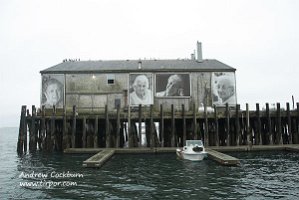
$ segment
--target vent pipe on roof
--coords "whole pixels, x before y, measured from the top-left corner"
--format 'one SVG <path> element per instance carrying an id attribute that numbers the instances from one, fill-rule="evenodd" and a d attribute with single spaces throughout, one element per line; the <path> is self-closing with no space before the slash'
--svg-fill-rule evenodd
<path id="1" fill-rule="evenodd" d="M 198 62 L 202 62 L 203 61 L 202 56 L 202 46 L 201 42 L 198 42 L 197 40 L 197 60 Z"/>
<path id="2" fill-rule="evenodd" d="M 193 52 L 191 55 L 191 60 L 195 60 L 195 54 Z"/>
<path id="3" fill-rule="evenodd" d="M 142 67 L 142 63 L 140 59 L 138 62 L 138 69 L 141 69 Z"/>

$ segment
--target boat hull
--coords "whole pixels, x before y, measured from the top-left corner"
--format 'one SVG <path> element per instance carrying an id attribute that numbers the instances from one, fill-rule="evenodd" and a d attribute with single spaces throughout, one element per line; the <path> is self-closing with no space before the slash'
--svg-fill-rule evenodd
<path id="1" fill-rule="evenodd" d="M 182 150 L 178 149 L 177 148 L 177 152 L 176 152 L 178 157 L 181 157 L 179 158 L 184 159 L 192 161 L 200 161 L 204 159 L 206 156 L 207 158 L 207 154 L 206 152 L 192 153 L 187 153 Z"/>

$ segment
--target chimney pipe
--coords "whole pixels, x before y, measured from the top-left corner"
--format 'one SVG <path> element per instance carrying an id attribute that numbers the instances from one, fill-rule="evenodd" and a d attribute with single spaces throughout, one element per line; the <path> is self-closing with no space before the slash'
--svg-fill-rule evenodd
<path id="1" fill-rule="evenodd" d="M 197 40 L 197 60 L 198 62 L 202 62 L 203 61 L 202 56 L 202 46 L 201 42 L 198 42 Z"/>
<path id="2" fill-rule="evenodd" d="M 193 52 L 191 55 L 191 60 L 195 60 L 195 54 Z"/>

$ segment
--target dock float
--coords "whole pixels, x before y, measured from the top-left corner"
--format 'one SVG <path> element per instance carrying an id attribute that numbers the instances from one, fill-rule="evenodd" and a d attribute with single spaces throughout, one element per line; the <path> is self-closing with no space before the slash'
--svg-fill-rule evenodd
<path id="1" fill-rule="evenodd" d="M 113 150 L 103 150 L 101 151 L 88 159 L 87 160 L 83 162 L 83 167 L 94 167 L 98 168 L 100 167 L 114 155 L 115 151 Z"/>
<path id="2" fill-rule="evenodd" d="M 236 158 L 220 152 L 210 149 L 206 148 L 207 154 L 208 152 L 208 157 L 209 157 L 219 163 L 223 165 L 231 166 L 234 165 L 240 165 L 240 160 Z"/>

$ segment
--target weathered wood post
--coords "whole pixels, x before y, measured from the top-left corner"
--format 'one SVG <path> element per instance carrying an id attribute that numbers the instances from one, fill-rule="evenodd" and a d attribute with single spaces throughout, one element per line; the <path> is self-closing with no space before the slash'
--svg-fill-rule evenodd
<path id="1" fill-rule="evenodd" d="M 76 146 L 76 111 L 77 113 L 76 109 L 76 105 L 73 106 L 72 120 L 73 124 L 72 122 L 72 148 L 75 148 Z"/>
<path id="2" fill-rule="evenodd" d="M 204 144 L 205 146 L 209 146 L 209 135 L 208 120 L 207 112 L 206 103 L 208 102 L 205 102 L 204 109 L 204 120 L 205 118 L 204 126 L 205 124 L 204 131 Z"/>
<path id="3" fill-rule="evenodd" d="M 154 128 L 153 113 L 153 105 L 150 105 L 150 147 L 155 147 L 155 141 L 154 132 Z"/>
<path id="4" fill-rule="evenodd" d="M 106 144 L 106 148 L 110 148 L 110 129 L 109 116 L 108 109 L 108 105 L 105 105 L 105 134 Z M 131 133 L 130 135 L 130 140 L 131 138 Z"/>
<path id="5" fill-rule="evenodd" d="M 163 110 L 163 106 L 161 103 L 160 108 L 160 131 L 161 143 L 161 147 L 164 147 L 164 115 Z"/>
<path id="6" fill-rule="evenodd" d="M 214 113 L 215 127 L 215 132 L 216 136 L 215 139 L 216 145 L 218 148 L 219 144 L 219 129 L 218 114 L 217 107 L 218 106 L 214 105 Z"/>
<path id="7" fill-rule="evenodd" d="M 85 148 L 86 148 L 86 116 L 84 116 L 82 120 L 83 121 L 82 125 L 83 123 L 82 128 L 82 147 Z"/>
<path id="8" fill-rule="evenodd" d="M 131 129 L 132 129 L 131 126 L 131 108 L 129 104 L 128 107 L 128 129 L 127 127 L 128 131 L 128 138 L 129 136 L 128 141 L 129 147 L 133 147 L 133 133 Z"/>
<path id="9" fill-rule="evenodd" d="M 43 150 L 46 150 L 46 126 L 45 111 L 45 107 L 43 104 L 41 112 L 41 125 L 40 136 L 39 140 L 40 144 L 39 148 Z"/>
<path id="10" fill-rule="evenodd" d="M 257 130 L 255 140 L 256 138 L 256 144 L 261 145 L 263 144 L 262 138 L 261 127 L 261 123 L 260 112 L 260 108 L 258 103 L 256 103 L 256 114 L 257 126 Z"/>
<path id="11" fill-rule="evenodd" d="M 288 131 L 288 138 L 289 144 L 293 144 L 293 139 L 292 124 L 290 112 L 290 104 L 288 103 L 286 103 L 287 111 L 287 115 Z"/>
<path id="12" fill-rule="evenodd" d="M 116 133 L 116 140 L 115 147 L 118 148 L 120 147 L 120 126 L 121 128 L 120 121 L 120 105 L 117 105 L 117 113 L 116 126 L 116 130 L 117 128 Z M 140 139 L 141 141 L 141 138 Z"/>
<path id="13" fill-rule="evenodd" d="M 296 103 L 297 109 L 297 130 L 296 139 L 296 143 L 299 143 L 299 102 Z"/>
<path id="14" fill-rule="evenodd" d="M 56 108 L 57 107 L 53 106 L 51 120 L 51 126 L 49 127 L 51 127 L 50 131 L 51 129 L 50 137 L 48 137 L 48 142 L 49 146 L 48 151 L 52 151 L 54 147 L 54 144 L 58 142 L 56 141 L 55 143 L 55 136 L 56 132 L 55 128 L 56 114 Z"/>
<path id="15" fill-rule="evenodd" d="M 174 106 L 172 103 L 171 108 L 171 147 L 175 147 L 175 121 Z"/>
<path id="16" fill-rule="evenodd" d="M 240 132 L 240 106 L 238 103 L 236 106 L 235 122 L 236 130 L 236 141 L 238 147 L 242 142 L 242 138 Z"/>
<path id="17" fill-rule="evenodd" d="M 26 119 L 26 107 L 24 104 L 21 109 L 21 113 L 20 122 L 19 131 L 17 147 L 17 151 L 19 154 L 23 153 L 23 151 L 27 151 L 27 144 L 26 146 L 26 150 L 25 149 L 24 138 L 27 137 Z"/>
<path id="18" fill-rule="evenodd" d="M 32 151 L 36 151 L 37 147 L 36 134 L 36 129 L 35 125 L 36 115 L 36 109 L 34 105 L 32 105 L 32 110 L 31 121 L 29 139 L 30 139 L 29 142 L 29 150 Z M 27 142 L 27 136 L 26 138 L 26 144 Z"/>
<path id="19" fill-rule="evenodd" d="M 197 129 L 197 116 L 196 112 L 197 114 L 196 110 L 196 106 L 194 102 L 193 107 L 193 133 L 194 139 L 198 139 L 199 137 L 197 133 L 198 132 Z"/>
<path id="20" fill-rule="evenodd" d="M 277 103 L 277 135 L 276 133 L 277 137 L 278 144 L 282 145 L 283 144 L 282 135 L 282 129 L 281 118 L 281 114 L 280 103 Z"/>
<path id="21" fill-rule="evenodd" d="M 231 144 L 230 139 L 231 141 L 230 132 L 230 109 L 228 103 L 226 103 L 226 113 L 225 111 L 226 115 L 226 123 L 227 137 L 226 146 L 230 146 Z"/>
<path id="22" fill-rule="evenodd" d="M 183 103 L 182 106 L 182 114 L 183 128 L 183 138 L 182 145 L 183 147 L 186 143 L 186 134 L 187 136 L 186 129 L 186 122 L 185 107 Z"/>
<path id="23" fill-rule="evenodd" d="M 63 136 L 63 149 L 70 148 L 69 138 L 67 124 L 67 116 L 66 111 L 64 108 L 63 121 L 63 134 L 62 132 Z"/>
<path id="24" fill-rule="evenodd" d="M 94 121 L 95 126 L 94 131 L 94 145 L 93 143 L 94 148 L 98 148 L 98 115 L 96 115 L 95 118 L 95 123 Z"/>
<path id="25" fill-rule="evenodd" d="M 251 149 L 252 143 L 252 133 L 250 129 L 250 120 L 249 109 L 249 105 L 250 104 L 246 103 L 246 128 L 247 142 L 247 146 L 248 144 Z"/>
<path id="26" fill-rule="evenodd" d="M 143 105 L 139 104 L 138 115 L 138 127 L 139 141 L 139 147 L 141 147 L 142 143 L 142 106 Z"/>
<path id="27" fill-rule="evenodd" d="M 274 140 L 273 136 L 272 127 L 271 117 L 270 114 L 269 103 L 266 103 L 266 110 L 267 124 L 267 128 L 269 140 L 269 144 L 272 145 L 273 145 Z"/>

